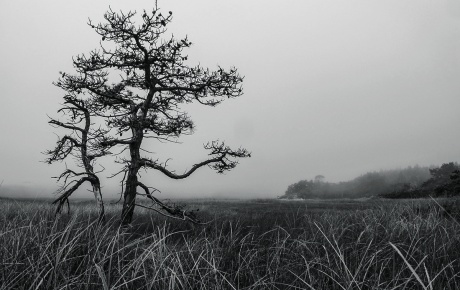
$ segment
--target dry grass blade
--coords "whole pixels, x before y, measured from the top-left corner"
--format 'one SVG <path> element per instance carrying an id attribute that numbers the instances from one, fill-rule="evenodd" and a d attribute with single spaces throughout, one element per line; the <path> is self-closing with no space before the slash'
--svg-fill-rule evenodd
<path id="1" fill-rule="evenodd" d="M 108 285 L 106 276 L 104 272 L 100 266 L 96 264 L 95 263 L 95 267 L 101 280 L 103 285 L 103 289 L 105 290 L 109 290 L 109 285 Z"/>
<path id="2" fill-rule="evenodd" d="M 314 223 L 323 236 L 327 241 L 334 251 L 336 255 L 339 259 L 351 281 L 350 280 L 350 284 L 354 283 L 356 287 L 356 289 L 361 289 L 361 288 L 358 283 L 355 279 L 355 275 L 353 275 L 346 263 L 344 256 L 340 248 L 335 239 L 333 239 L 334 243 L 331 242 L 331 241 L 317 223 Z"/>
<path id="3" fill-rule="evenodd" d="M 290 270 L 288 271 L 292 274 L 298 279 L 304 283 L 304 285 L 308 287 L 310 289 L 315 290 L 315 288 L 308 283 L 298 275 L 292 271 Z"/>
<path id="4" fill-rule="evenodd" d="M 418 274 L 417 274 L 415 270 L 410 264 L 401 252 L 393 243 L 389 242 L 390 246 L 394 249 L 403 260 L 407 267 L 408 267 L 412 274 L 419 283 L 423 288 L 425 290 L 427 290 L 428 289 L 423 282 Z"/>

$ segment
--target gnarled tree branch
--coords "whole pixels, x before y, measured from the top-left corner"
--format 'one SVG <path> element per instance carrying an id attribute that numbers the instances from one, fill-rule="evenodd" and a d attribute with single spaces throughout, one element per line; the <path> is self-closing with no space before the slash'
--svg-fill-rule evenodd
<path id="1" fill-rule="evenodd" d="M 198 218 L 195 212 L 199 210 L 186 211 L 184 206 L 169 203 L 165 203 L 154 197 L 147 186 L 140 182 L 136 184 L 143 189 L 146 197 L 152 201 L 152 206 L 146 206 L 139 204 L 135 204 L 138 206 L 155 211 L 156 212 L 167 217 L 177 219 L 189 221 L 196 224 L 203 224 Z M 158 190 L 155 189 L 154 192 Z"/>
<path id="2" fill-rule="evenodd" d="M 222 173 L 232 169 L 239 163 L 235 160 L 230 160 L 231 157 L 235 158 L 239 158 L 250 157 L 251 155 L 246 149 L 240 148 L 235 151 L 231 149 L 223 143 L 219 143 L 218 141 L 215 141 L 205 144 L 205 149 L 211 150 L 210 156 L 217 156 L 193 165 L 191 169 L 182 174 L 177 174 L 172 171 L 168 170 L 165 165 L 162 165 L 155 161 L 148 159 L 144 158 L 140 161 L 140 165 L 145 167 L 150 168 L 157 170 L 161 172 L 167 176 L 174 179 L 182 179 L 186 178 L 196 171 L 199 168 L 207 165 L 219 173 Z"/>

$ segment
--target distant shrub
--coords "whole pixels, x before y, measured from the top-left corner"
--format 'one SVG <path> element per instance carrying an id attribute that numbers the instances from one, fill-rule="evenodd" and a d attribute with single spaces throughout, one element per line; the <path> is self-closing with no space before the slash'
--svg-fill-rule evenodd
<path id="1" fill-rule="evenodd" d="M 428 196 L 427 192 L 423 192 L 420 188 L 411 184 L 403 183 L 405 184 L 400 184 L 396 185 L 392 191 L 380 194 L 379 197 L 394 199 L 406 199 L 417 198 L 428 197 Z"/>

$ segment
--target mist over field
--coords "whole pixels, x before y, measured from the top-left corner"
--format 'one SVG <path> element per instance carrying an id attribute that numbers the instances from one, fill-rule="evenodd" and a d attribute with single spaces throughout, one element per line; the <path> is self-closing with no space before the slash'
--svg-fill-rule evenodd
<path id="1" fill-rule="evenodd" d="M 292 1 L 288 3 L 260 1 L 177 1 L 158 2 L 164 14 L 172 10 L 174 17 L 167 33 L 180 37 L 188 36 L 193 45 L 187 52 L 190 64 L 200 64 L 210 68 L 235 66 L 244 77 L 244 95 L 213 108 L 191 105 L 187 109 L 196 125 L 195 134 L 181 138 L 182 144 L 164 144 L 152 142 L 146 146 L 154 158 L 168 161 L 170 168 L 181 174 L 208 154 L 202 148 L 203 143 L 218 138 L 235 147 L 243 146 L 252 152 L 252 157 L 241 161 L 235 169 L 222 176 L 204 167 L 185 180 L 170 180 L 159 173 L 143 172 L 141 179 L 162 191 L 159 198 L 180 197 L 275 197 L 283 194 L 289 185 L 302 179 L 312 179 L 320 173 L 329 182 L 348 181 L 366 172 L 402 168 L 415 165 L 428 166 L 459 160 L 460 131 L 455 129 L 460 122 L 458 93 L 460 89 L 460 5 L 458 1 Z M 51 84 L 59 78 L 59 71 L 73 72 L 72 57 L 98 47 L 100 39 L 86 24 L 89 18 L 97 24 L 108 7 L 108 3 L 89 1 L 67 2 L 46 0 L 37 2 L 20 0 L 0 2 L 0 27 L 2 64 L 0 68 L 0 128 L 2 135 L 0 150 L 0 178 L 3 182 L 0 195 L 38 197 L 51 197 L 58 186 L 51 177 L 74 165 L 70 160 L 66 163 L 47 165 L 41 152 L 53 147 L 61 131 L 48 126 L 49 116 L 56 117 L 64 92 Z M 111 198 L 117 195 L 121 178 L 105 179 L 120 169 L 111 158 L 101 158 L 104 198 Z M 111 1 L 110 6 L 114 11 L 152 9 L 153 1 Z M 91 197 L 91 193 L 83 189 L 74 196 Z"/>

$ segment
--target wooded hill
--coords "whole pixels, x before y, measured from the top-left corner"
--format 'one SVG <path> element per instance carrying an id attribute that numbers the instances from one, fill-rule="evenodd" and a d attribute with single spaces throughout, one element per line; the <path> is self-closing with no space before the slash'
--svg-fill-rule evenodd
<path id="1" fill-rule="evenodd" d="M 411 166 L 403 169 L 384 170 L 369 172 L 349 181 L 336 183 L 324 182 L 324 177 L 320 175 L 316 176 L 314 180 L 302 180 L 296 183 L 289 185 L 284 195 L 279 198 L 290 199 L 298 198 L 302 199 L 321 198 L 325 199 L 332 198 L 356 198 L 378 196 L 392 198 L 403 198 L 427 196 L 447 193 L 439 188 L 451 182 L 451 174 L 458 169 L 458 163 L 448 163 L 438 168 L 432 167 Z M 434 192 L 438 187 L 438 193 Z"/>

